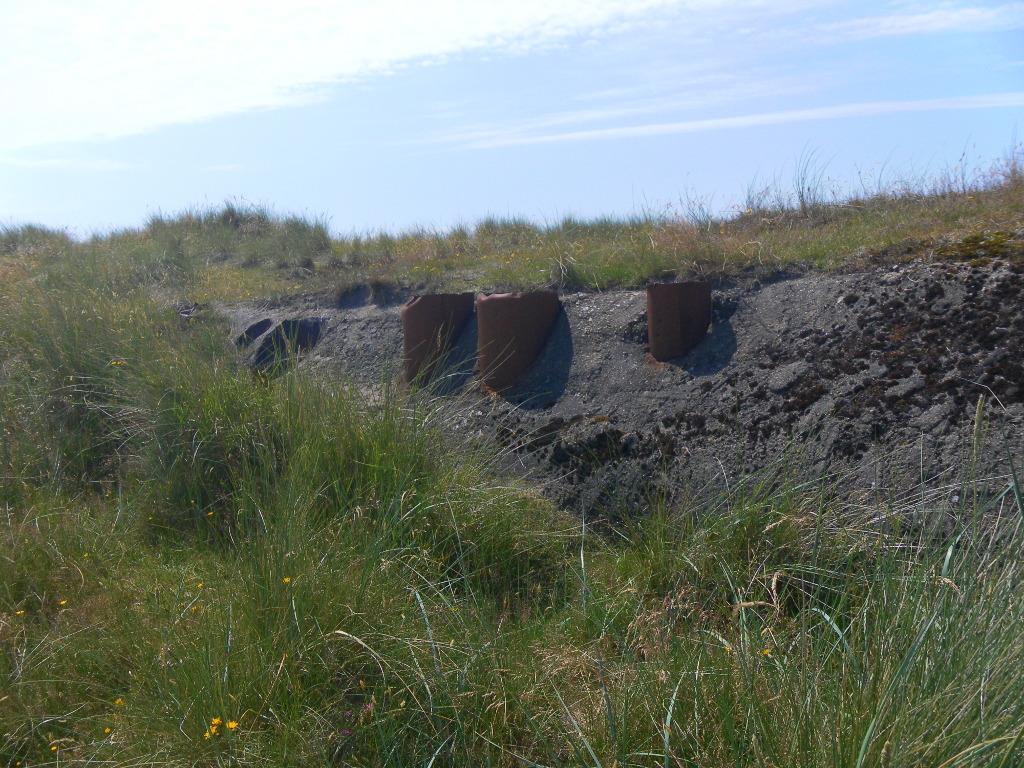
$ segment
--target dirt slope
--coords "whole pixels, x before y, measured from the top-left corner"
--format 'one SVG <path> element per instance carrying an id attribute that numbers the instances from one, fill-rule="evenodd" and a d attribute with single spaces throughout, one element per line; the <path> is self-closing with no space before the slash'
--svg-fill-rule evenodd
<path id="1" fill-rule="evenodd" d="M 976 456 L 982 473 L 1006 473 L 1010 455 L 1020 467 L 1024 404 L 1024 266 L 984 258 L 975 263 L 923 260 L 853 273 L 794 276 L 763 284 L 753 280 L 714 287 L 714 322 L 707 337 L 684 358 L 655 364 L 646 353 L 645 293 L 638 291 L 562 295 L 563 312 L 539 361 L 512 389 L 497 395 L 482 392 L 472 372 L 475 328 L 471 320 L 452 355 L 445 396 L 452 405 L 452 428 L 466 433 L 493 435 L 507 448 L 506 466 L 536 480 L 556 503 L 588 515 L 616 516 L 641 510 L 653 496 L 676 498 L 685 493 L 706 493 L 745 474 L 798 454 L 797 464 L 803 473 L 843 472 L 845 485 L 901 491 L 925 481 L 954 489 L 970 453 L 979 396 L 984 396 L 990 446 Z M 349 378 L 368 391 L 399 374 L 401 358 L 401 299 L 375 304 L 368 295 L 354 294 L 341 303 L 310 296 L 276 308 L 248 304 L 225 308 L 237 337 L 258 321 L 311 320 L 319 330 L 299 364 L 329 376 Z M 253 360 L 269 332 L 249 342 L 246 354 Z"/>

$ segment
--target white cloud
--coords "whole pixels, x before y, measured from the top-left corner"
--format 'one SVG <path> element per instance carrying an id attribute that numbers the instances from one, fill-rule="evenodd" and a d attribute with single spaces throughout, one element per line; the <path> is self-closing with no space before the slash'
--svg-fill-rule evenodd
<path id="1" fill-rule="evenodd" d="M 134 169 L 138 166 L 123 162 L 100 157 L 63 157 L 35 158 L 19 157 L 17 158 L 0 158 L 0 164 L 5 165 L 24 168 L 66 171 L 120 171 Z"/>
<path id="2" fill-rule="evenodd" d="M 128 136 L 175 124 L 197 122 L 252 110 L 282 108 L 328 97 L 332 84 L 395 71 L 410 65 L 435 65 L 467 52 L 518 52 L 587 35 L 608 46 L 610 34 L 661 26 L 676 59 L 659 58 L 654 68 L 664 81 L 673 66 L 715 72 L 726 64 L 711 62 L 727 32 L 734 44 L 746 39 L 742 29 L 749 26 L 751 37 L 769 38 L 782 32 L 771 18 L 829 7 L 848 14 L 862 12 L 863 4 L 849 0 L 695 0 L 241 0 L 35 0 L 19 3 L 0 0 L 0 157 L 25 148 Z M 1024 26 L 1024 1 L 982 7 L 945 4 L 936 11 L 925 7 L 822 25 L 807 20 L 799 35 L 823 41 L 966 29 L 1004 29 Z M 536 141 L 545 128 L 649 113 L 662 107 L 632 101 L 645 86 L 642 78 L 619 78 L 622 104 L 609 92 L 594 100 L 597 110 L 554 117 L 552 125 L 523 125 L 519 137 L 477 135 L 480 141 Z M 584 131 L 560 136 L 591 135 Z"/>
<path id="3" fill-rule="evenodd" d="M 857 19 L 822 25 L 818 28 L 826 34 L 856 40 L 880 37 L 953 31 L 962 32 L 1018 29 L 1024 26 L 1024 2 L 1013 2 L 991 7 L 945 8 L 926 12 L 895 14 Z"/>
<path id="4" fill-rule="evenodd" d="M 234 164 L 223 164 L 204 167 L 198 170 L 202 173 L 218 174 L 221 173 L 230 173 L 245 170 L 245 165 L 236 163 Z"/>
<path id="5" fill-rule="evenodd" d="M 815 78 L 811 74 L 800 77 L 753 77 L 746 73 L 719 72 L 674 83 L 680 89 L 670 94 L 646 98 L 635 98 L 637 88 L 610 90 L 584 96 L 581 101 L 585 103 L 600 101 L 607 102 L 606 106 L 544 114 L 515 121 L 506 118 L 499 123 L 474 124 L 424 137 L 422 143 L 465 145 L 477 147 L 509 145 L 519 143 L 534 143 L 552 129 L 562 128 L 561 132 L 552 135 L 588 135 L 590 131 L 565 131 L 566 127 L 615 121 L 646 115 L 705 110 L 731 103 L 741 103 L 753 98 L 792 96 L 814 90 Z"/>
<path id="6" fill-rule="evenodd" d="M 292 105 L 324 97 L 328 84 L 392 70 L 412 62 L 441 60 L 447 55 L 482 49 L 515 50 L 587 33 L 670 6 L 704 9 L 725 4 L 727 0 L 486 0 L 300 0 L 285 3 L 275 0 L 134 0 L 35 0 L 29 3 L 4 3 L 0 13 L 0 152 L 52 143 L 133 135 L 173 123 L 200 121 L 235 112 Z"/>
<path id="7" fill-rule="evenodd" d="M 516 129 L 502 135 L 497 129 L 468 137 L 463 134 L 453 135 L 450 140 L 467 148 L 489 148 L 520 145 L 635 138 L 784 124 L 810 121 L 879 116 L 904 112 L 914 112 L 1016 107 L 1024 107 L 1024 93 L 1003 93 L 990 95 L 926 100 L 866 102 L 815 108 L 790 110 L 717 118 L 568 132 L 526 135 Z"/>

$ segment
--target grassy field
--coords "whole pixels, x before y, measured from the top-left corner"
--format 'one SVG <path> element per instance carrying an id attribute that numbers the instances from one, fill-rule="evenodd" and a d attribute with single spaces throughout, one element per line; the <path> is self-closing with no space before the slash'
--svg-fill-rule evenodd
<path id="1" fill-rule="evenodd" d="M 882 190 L 861 199 L 830 201 L 808 172 L 792 196 L 752 192 L 749 208 L 720 221 L 693 204 L 686 216 L 537 225 L 485 220 L 471 230 L 333 239 L 324 225 L 237 206 L 152 220 L 143 228 L 76 241 L 63 233 L 25 225 L 0 230 L 0 684 L 0 765 L 336 766 L 900 766 L 1017 766 L 1024 762 L 1022 492 L 1018 478 L 978 478 L 965 456 L 963 476 L 943 489 L 918 488 L 898 497 L 841 493 L 829 478 L 807 479 L 797 463 L 779 461 L 717 499 L 662 508 L 649 517 L 595 529 L 550 507 L 530 489 L 494 470 L 494 447 L 455 440 L 430 399 L 393 390 L 373 401 L 291 371 L 268 382 L 241 367 L 219 320 L 180 317 L 174 302 L 272 298 L 305 291 L 527 287 L 610 288 L 668 276 L 723 277 L 742 270 L 834 268 L 946 249 L 964 258 L 983 259 L 1018 247 L 998 233 L 1024 230 L 1024 183 L 1018 153 L 987 172 Z M 997 414 L 980 402 L 972 453 L 1003 450 Z"/>

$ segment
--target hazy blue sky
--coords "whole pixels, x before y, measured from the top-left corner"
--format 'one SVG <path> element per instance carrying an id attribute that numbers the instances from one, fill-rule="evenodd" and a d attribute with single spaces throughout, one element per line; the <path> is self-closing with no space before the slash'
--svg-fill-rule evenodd
<path id="1" fill-rule="evenodd" d="M 1024 137 L 1024 2 L 821 0 L 236 0 L 0 0 L 0 224 L 39 223 L 85 233 L 142 225 L 151 213 L 216 206 L 227 199 L 263 204 L 277 212 L 320 216 L 341 233 L 471 224 L 486 215 L 521 216 L 548 223 L 566 216 L 629 216 L 701 200 L 720 210 L 742 203 L 750 185 L 774 181 L 788 189 L 800 158 L 816 157 L 828 178 L 857 187 L 931 172 L 995 159 Z"/>

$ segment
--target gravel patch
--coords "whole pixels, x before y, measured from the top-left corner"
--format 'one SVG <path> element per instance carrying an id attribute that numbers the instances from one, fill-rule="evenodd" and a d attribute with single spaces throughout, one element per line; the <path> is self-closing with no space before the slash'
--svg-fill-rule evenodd
<path id="1" fill-rule="evenodd" d="M 923 260 L 852 273 L 809 274 L 762 283 L 753 280 L 713 286 L 714 320 L 707 336 L 684 357 L 658 364 L 647 353 L 644 291 L 562 294 L 562 309 L 550 339 L 534 366 L 509 389 L 497 394 L 483 391 L 474 373 L 475 319 L 468 322 L 448 362 L 449 375 L 441 386 L 453 431 L 496 438 L 503 447 L 504 467 L 532 479 L 556 503 L 586 516 L 617 517 L 644 511 L 655 498 L 678 504 L 695 495 L 714 493 L 752 471 L 790 464 L 804 476 L 835 475 L 840 486 L 873 487 L 878 492 L 901 493 L 922 483 L 955 485 L 967 465 L 988 476 L 1008 472 L 1010 457 L 1020 466 L 1024 400 L 1024 267 L 995 259 L 981 264 Z M 315 345 L 301 354 L 300 366 L 372 392 L 401 375 L 401 296 L 386 303 L 350 302 L 345 305 L 309 295 L 275 308 L 250 303 L 220 309 L 231 319 L 234 337 L 247 339 L 239 354 L 251 355 L 262 346 L 245 334 L 251 327 L 266 333 L 285 320 L 316 319 L 320 333 Z M 979 397 L 983 397 L 989 449 L 970 456 Z"/>

